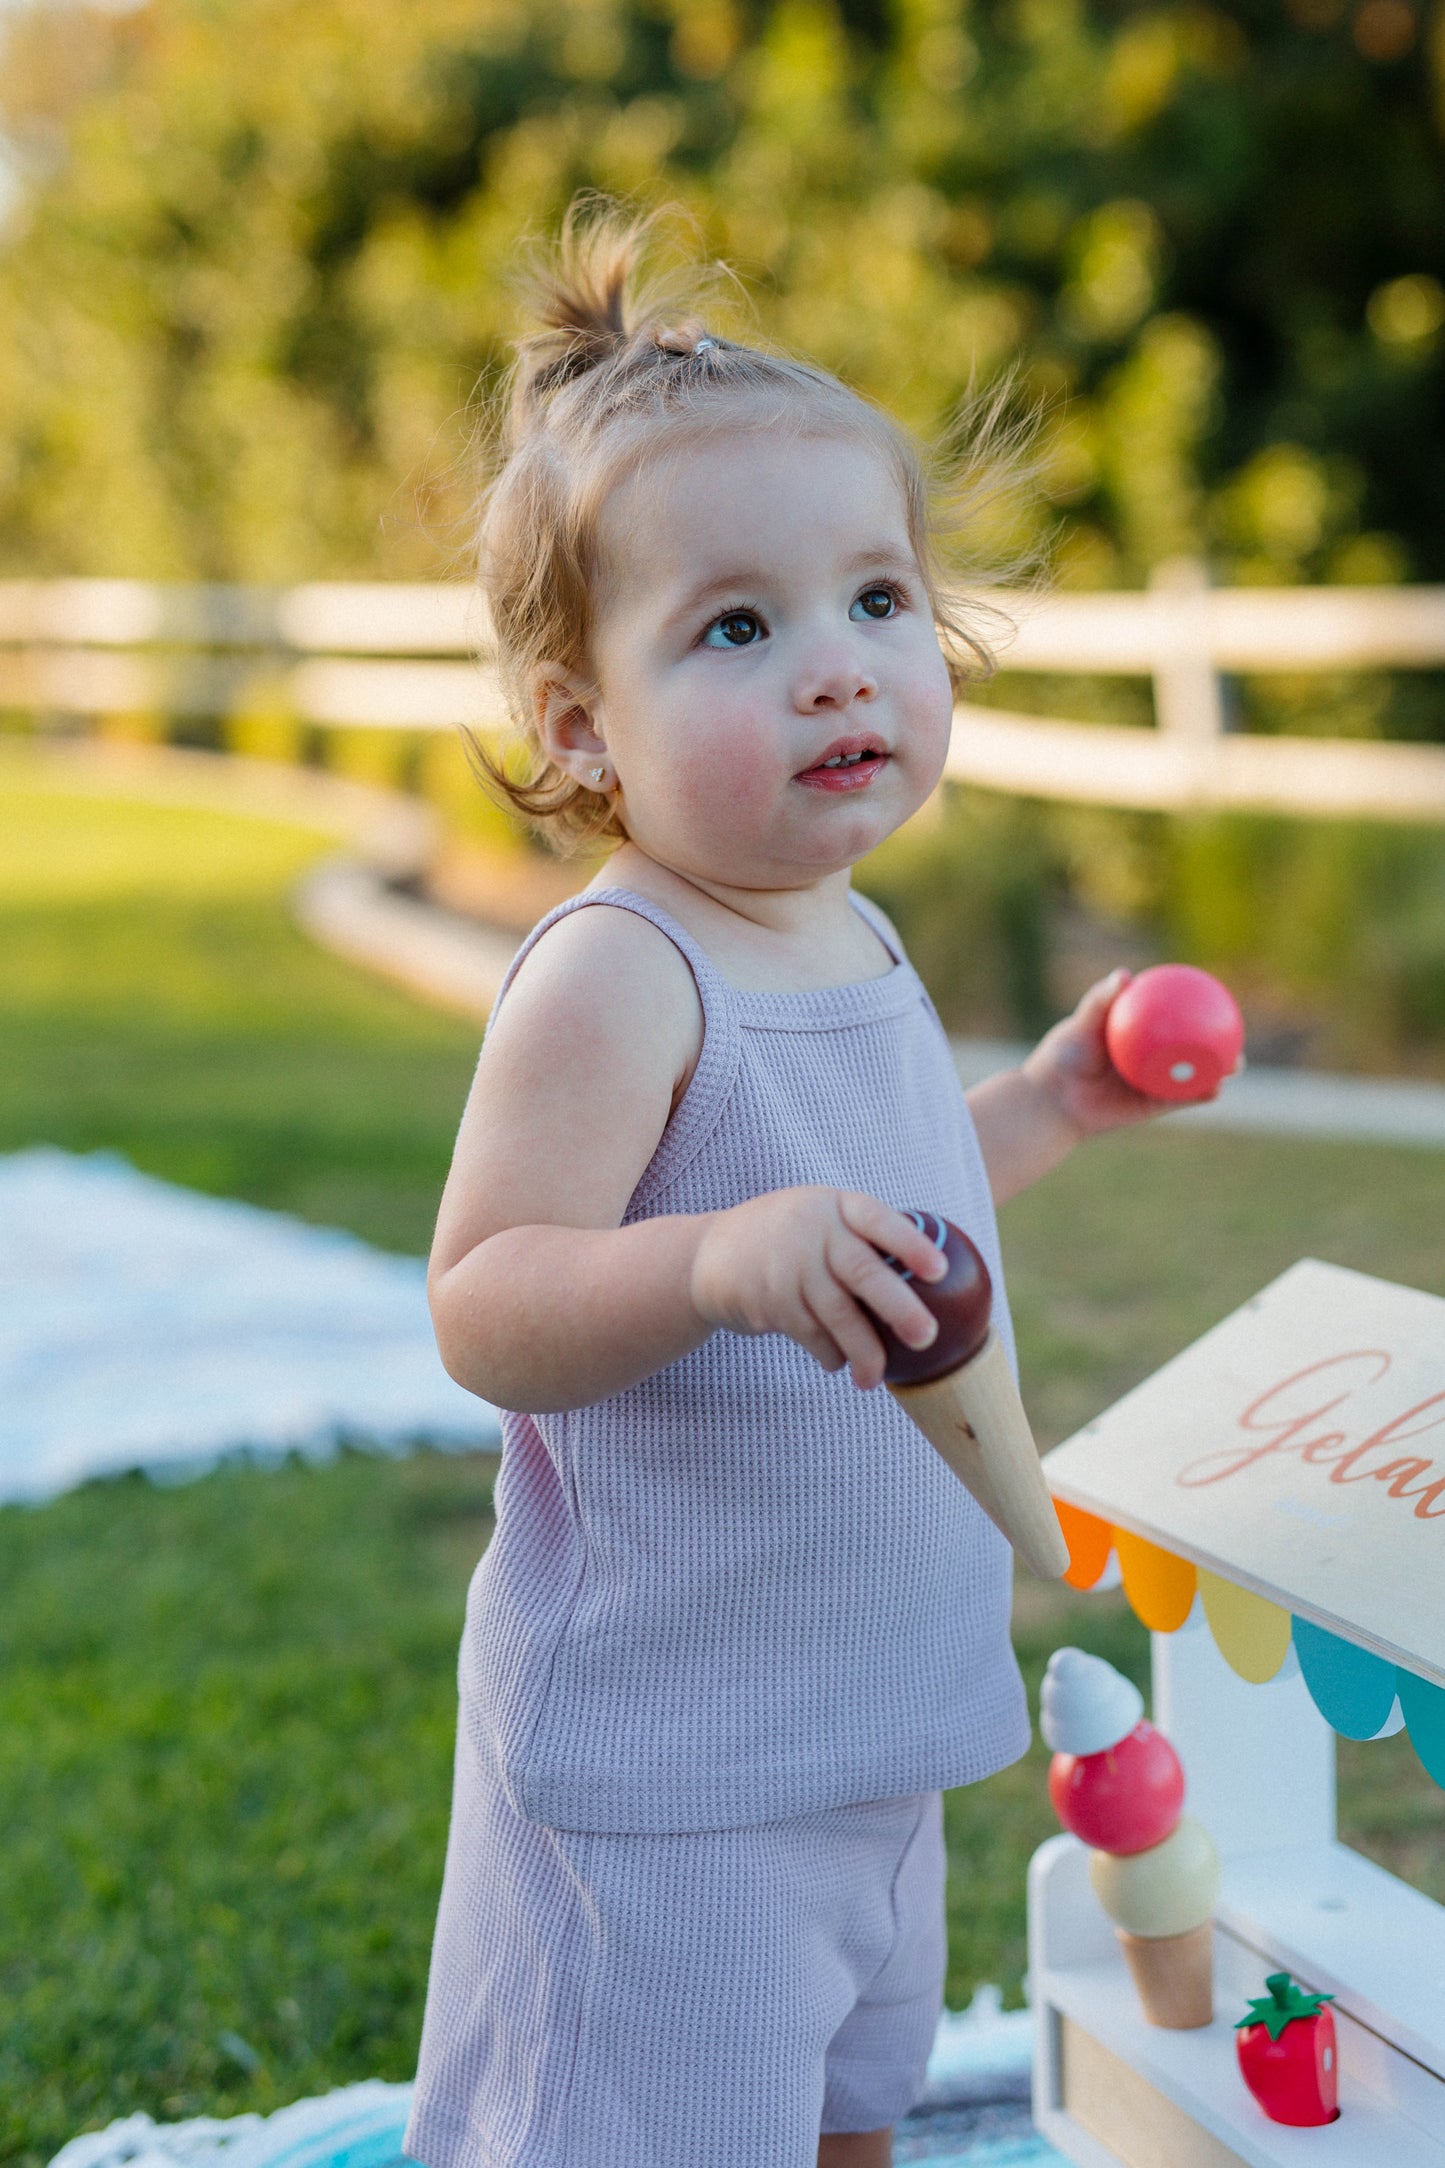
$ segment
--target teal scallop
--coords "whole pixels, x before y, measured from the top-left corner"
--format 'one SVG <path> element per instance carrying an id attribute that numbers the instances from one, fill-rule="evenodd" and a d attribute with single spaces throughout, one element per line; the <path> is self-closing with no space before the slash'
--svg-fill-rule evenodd
<path id="1" fill-rule="evenodd" d="M 1293 1624 L 1293 1639 L 1305 1683 L 1318 1710 L 1337 1733 L 1360 1741 L 1374 1737 L 1390 1717 L 1397 1689 L 1395 1665 L 1297 1617 Z"/>
<path id="2" fill-rule="evenodd" d="M 1438 1786 L 1445 1787 L 1445 1690 L 1400 1668 L 1396 1674 L 1400 1702 L 1413 1747 L 1422 1765 Z"/>

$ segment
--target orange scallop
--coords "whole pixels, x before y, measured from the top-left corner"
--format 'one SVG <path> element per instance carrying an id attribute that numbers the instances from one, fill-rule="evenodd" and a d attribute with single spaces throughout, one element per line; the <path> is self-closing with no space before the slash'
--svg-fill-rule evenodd
<path id="1" fill-rule="evenodd" d="M 1070 1554 L 1070 1564 L 1062 1578 L 1076 1589 L 1085 1590 L 1094 1586 L 1103 1574 L 1113 1545 L 1113 1532 L 1109 1524 L 1091 1513 L 1056 1498 L 1054 1504 Z"/>
<path id="2" fill-rule="evenodd" d="M 1181 1627 L 1192 1609 L 1197 1586 L 1197 1573 L 1194 1565 L 1144 1539 L 1116 1528 L 1115 1541 L 1125 1593 L 1138 1618 L 1153 1632 L 1170 1633 Z"/>

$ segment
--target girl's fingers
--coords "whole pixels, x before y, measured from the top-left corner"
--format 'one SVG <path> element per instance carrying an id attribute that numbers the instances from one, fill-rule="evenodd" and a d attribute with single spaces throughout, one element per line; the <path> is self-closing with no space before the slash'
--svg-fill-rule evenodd
<path id="1" fill-rule="evenodd" d="M 787 1321 L 781 1328 L 798 1344 L 817 1360 L 822 1368 L 831 1374 L 841 1370 L 847 1362 L 847 1355 L 808 1303 L 805 1292 L 800 1288 Z"/>
<path id="2" fill-rule="evenodd" d="M 847 1366 L 847 1356 L 817 1322 L 810 1320 L 808 1327 L 799 1329 L 793 1336 L 804 1349 L 813 1356 L 827 1373 L 834 1374 Z"/>
<path id="3" fill-rule="evenodd" d="M 1078 1019 L 1091 1024 L 1101 1019 L 1130 980 L 1133 974 L 1121 965 L 1087 990 L 1077 1005 L 1074 1013 Z"/>
<path id="4" fill-rule="evenodd" d="M 1078 1075 L 1102 1075 L 1110 1071 L 1104 1036 L 1106 1020 L 1114 1001 L 1130 980 L 1131 974 L 1121 966 L 1087 990 L 1070 1016 L 1054 1028 L 1041 1044 L 1055 1040 L 1054 1056 L 1060 1069 Z"/>
<path id="5" fill-rule="evenodd" d="M 920 1349 L 929 1345 L 937 1335 L 937 1322 L 915 1290 L 872 1248 L 861 1242 L 849 1242 L 828 1255 L 828 1263 L 834 1276 L 865 1309 L 880 1319 L 909 1347 Z"/>
<path id="6" fill-rule="evenodd" d="M 809 1309 L 847 1363 L 858 1385 L 872 1386 L 881 1380 L 887 1358 L 881 1341 L 863 1312 L 827 1270 L 804 1279 L 803 1295 Z"/>
<path id="7" fill-rule="evenodd" d="M 880 1200 L 861 1193 L 842 1193 L 837 1202 L 844 1225 L 885 1257 L 892 1257 L 923 1281 L 930 1282 L 943 1277 L 948 1267 L 940 1251 L 912 1220 Z"/>

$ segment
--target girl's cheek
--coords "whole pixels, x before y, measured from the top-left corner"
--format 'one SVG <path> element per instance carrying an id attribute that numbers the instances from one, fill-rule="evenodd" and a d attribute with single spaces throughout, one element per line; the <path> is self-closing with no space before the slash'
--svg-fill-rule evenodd
<path id="1" fill-rule="evenodd" d="M 756 744 L 745 739 L 717 745 L 690 767 L 682 781 L 688 802 L 695 813 L 704 816 L 713 832 L 745 835 L 754 829 L 776 800 L 778 783 Z"/>
<path id="2" fill-rule="evenodd" d="M 698 716 L 683 730 L 679 773 L 691 787 L 715 799 L 720 793 L 730 802 L 758 802 L 775 784 L 781 756 L 773 734 L 741 703 Z"/>
<path id="3" fill-rule="evenodd" d="M 940 758 L 946 753 L 951 734 L 955 694 L 946 668 L 940 656 L 938 667 L 922 673 L 917 690 L 915 709 L 920 737 L 926 740 L 931 751 Z"/>

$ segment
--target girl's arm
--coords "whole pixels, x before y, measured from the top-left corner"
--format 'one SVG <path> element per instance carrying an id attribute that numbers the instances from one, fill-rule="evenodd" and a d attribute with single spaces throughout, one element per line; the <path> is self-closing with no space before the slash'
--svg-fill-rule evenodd
<path id="1" fill-rule="evenodd" d="M 1049 1031 L 1021 1066 L 990 1078 L 967 1094 L 996 1203 L 1001 1204 L 1053 1169 L 1081 1140 L 1167 1112 L 1170 1104 L 1138 1092 L 1122 1080 L 1108 1058 L 1103 1031 L 1110 1007 L 1131 977 L 1121 968 L 1088 990 L 1073 1013 Z"/>
<path id="2" fill-rule="evenodd" d="M 428 1276 L 432 1313 L 443 1361 L 458 1382 L 499 1405 L 541 1413 L 580 1405 L 614 1394 L 694 1349 L 716 1329 L 788 1333 L 831 1371 L 849 1364 L 860 1386 L 881 1379 L 884 1350 L 862 1306 L 877 1312 L 910 1346 L 926 1346 L 937 1331 L 932 1316 L 884 1260 L 891 1253 L 928 1281 L 947 1267 L 910 1221 L 875 1198 L 818 1188 L 774 1192 L 727 1211 L 653 1219 L 623 1228 L 619 1222 L 695 1066 L 702 1040 L 702 1010 L 691 974 L 675 946 L 638 915 L 601 907 L 572 914 L 547 933 L 520 970 L 485 1044 L 442 1201 Z"/>

